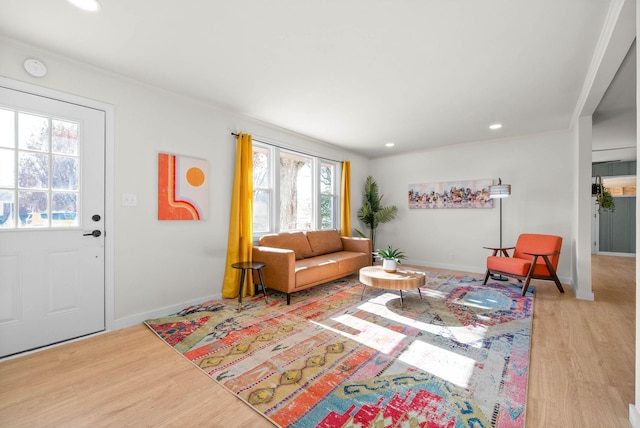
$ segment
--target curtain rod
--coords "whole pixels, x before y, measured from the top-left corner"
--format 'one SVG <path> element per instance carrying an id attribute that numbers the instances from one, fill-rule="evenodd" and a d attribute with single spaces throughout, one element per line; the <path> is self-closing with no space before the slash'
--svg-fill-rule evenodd
<path id="1" fill-rule="evenodd" d="M 302 152 L 298 150 L 292 149 L 288 147 L 281 146 L 270 142 L 268 142 L 255 138 L 254 139 L 252 135 L 252 140 L 260 143 L 270 145 L 279 148 L 287 150 L 303 155 L 309 156 L 309 154 L 307 153 Z M 322 157 L 324 159 L 335 162 L 342 163 L 343 161 L 332 159 L 326 157 Z M 239 134 L 232 132 L 230 134 L 236 137 L 240 135 Z M 321 157 L 322 156 L 315 156 L 317 157 Z"/>

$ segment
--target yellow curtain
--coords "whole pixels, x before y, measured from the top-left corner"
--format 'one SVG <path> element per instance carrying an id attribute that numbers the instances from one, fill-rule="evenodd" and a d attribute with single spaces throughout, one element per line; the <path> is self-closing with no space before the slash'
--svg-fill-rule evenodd
<path id="1" fill-rule="evenodd" d="M 340 221 L 341 227 L 340 236 L 351 237 L 350 214 L 350 161 L 343 161 L 342 164 L 341 198 L 340 210 Z"/>
<path id="2" fill-rule="evenodd" d="M 252 260 L 252 197 L 253 187 L 252 164 L 252 139 L 251 135 L 240 133 L 237 137 L 235 172 L 231 205 L 226 263 L 222 294 L 222 298 L 236 298 L 239 293 L 240 270 L 231 268 L 231 264 L 239 262 Z M 254 294 L 253 288 L 245 285 L 243 295 Z M 246 272 L 251 279 L 251 271 Z"/>

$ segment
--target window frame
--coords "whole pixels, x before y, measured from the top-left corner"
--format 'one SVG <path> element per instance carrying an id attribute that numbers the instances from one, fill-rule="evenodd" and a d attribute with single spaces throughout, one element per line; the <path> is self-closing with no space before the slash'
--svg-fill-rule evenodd
<path id="1" fill-rule="evenodd" d="M 318 176 L 317 174 L 318 182 L 318 208 L 317 212 L 318 220 L 316 224 L 321 230 L 322 226 L 322 200 L 325 196 L 330 198 L 332 202 L 331 207 L 331 214 L 334 221 L 334 226 L 328 228 L 335 228 L 339 230 L 340 222 L 339 207 L 341 186 L 337 183 L 341 183 L 341 164 L 338 162 L 327 160 L 322 158 L 318 158 Z M 332 191 L 329 193 L 323 193 L 322 187 L 321 174 L 323 164 L 328 164 L 333 166 L 333 172 Z"/>
<path id="2" fill-rule="evenodd" d="M 281 198 L 280 191 L 280 153 L 290 153 L 294 155 L 303 156 L 311 159 L 311 184 L 312 188 L 311 229 L 295 229 L 286 231 L 303 230 L 321 230 L 322 226 L 321 200 L 323 195 L 331 197 L 333 201 L 332 218 L 332 225 L 328 229 L 340 230 L 340 218 L 339 214 L 340 204 L 341 162 L 329 159 L 325 157 L 290 148 L 281 147 L 274 144 L 254 140 L 252 152 L 257 148 L 267 151 L 269 174 L 267 181 L 269 188 L 256 187 L 254 182 L 253 196 L 257 191 L 267 191 L 269 195 L 269 213 L 268 230 L 259 232 L 253 231 L 254 241 L 264 235 L 283 232 L 286 230 L 281 230 L 280 211 Z M 320 172 L 323 164 L 333 165 L 334 169 L 333 180 L 333 194 L 322 193 Z"/>

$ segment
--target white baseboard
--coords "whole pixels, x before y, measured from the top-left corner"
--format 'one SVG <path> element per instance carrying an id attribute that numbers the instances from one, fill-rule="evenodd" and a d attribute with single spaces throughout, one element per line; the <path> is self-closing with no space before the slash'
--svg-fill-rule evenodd
<path id="1" fill-rule="evenodd" d="M 637 408 L 634 404 L 630 404 L 629 407 L 629 420 L 632 428 L 640 428 L 640 413 Z"/>
<path id="2" fill-rule="evenodd" d="M 204 297 L 157 309 L 143 313 L 137 314 L 114 320 L 112 330 L 117 330 L 133 326 L 141 323 L 148 319 L 160 318 L 180 311 L 191 305 L 196 305 L 210 300 L 221 299 L 221 294 L 205 296 Z"/>
<path id="3" fill-rule="evenodd" d="M 109 332 L 129 327 L 140 324 L 149 319 L 159 318 L 176 313 L 190 306 L 199 304 L 216 299 L 221 299 L 221 295 L 217 294 L 203 297 L 182 303 L 161 308 L 155 310 L 126 317 L 115 320 L 109 329 L 77 338 L 64 341 L 55 344 L 44 346 L 40 348 L 16 354 L 8 357 L 0 358 L 1 361 L 17 358 L 34 353 L 40 352 L 44 350 L 64 345 L 70 343 L 82 340 Z"/>
<path id="4" fill-rule="evenodd" d="M 608 256 L 625 257 L 636 257 L 636 255 L 635 253 L 631 253 L 611 252 L 604 252 L 598 251 L 597 250 L 596 255 Z"/>

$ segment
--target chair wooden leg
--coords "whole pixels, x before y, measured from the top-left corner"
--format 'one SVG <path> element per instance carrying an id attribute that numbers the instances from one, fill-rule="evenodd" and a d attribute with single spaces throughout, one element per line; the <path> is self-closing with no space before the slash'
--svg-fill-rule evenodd
<path id="1" fill-rule="evenodd" d="M 548 256 L 544 255 L 543 258 L 550 273 L 557 287 L 561 293 L 564 293 L 564 290 L 550 261 L 548 258 Z"/>
<path id="2" fill-rule="evenodd" d="M 533 257 L 529 271 L 525 280 L 525 281 L 522 292 L 522 296 L 524 297 L 526 293 L 530 283 L 536 264 L 537 260 L 537 256 L 533 256 Z"/>
<path id="3" fill-rule="evenodd" d="M 564 290 L 559 280 L 559 279 L 555 273 L 554 271 L 554 281 L 557 287 L 561 293 L 564 293 Z"/>
<path id="4" fill-rule="evenodd" d="M 489 277 L 490 277 L 490 271 L 487 269 L 483 284 L 484 285 L 486 285 L 487 282 Z"/>
<path id="5" fill-rule="evenodd" d="M 524 297 L 526 293 L 529 286 L 529 285 L 531 278 L 532 277 L 528 276 L 525 281 L 522 291 L 522 296 Z"/>

